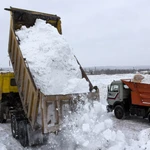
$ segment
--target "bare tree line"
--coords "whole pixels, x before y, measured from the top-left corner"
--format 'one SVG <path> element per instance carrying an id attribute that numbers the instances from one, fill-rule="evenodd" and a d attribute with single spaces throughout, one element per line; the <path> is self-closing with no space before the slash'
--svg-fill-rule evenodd
<path id="1" fill-rule="evenodd" d="M 92 68 L 84 68 L 84 72 L 85 70 L 86 74 L 90 75 L 94 75 L 107 74 L 109 75 L 114 74 L 126 74 L 140 72 L 148 74 L 150 74 L 150 69 L 149 68 L 145 69 L 133 69 L 135 68 L 131 69 L 102 69 L 94 67 Z M 11 69 L 5 68 L 0 68 L 0 71 L 7 71 Z"/>
<path id="2" fill-rule="evenodd" d="M 149 68 L 147 69 L 100 69 L 94 68 L 88 69 L 90 68 L 84 68 L 84 69 L 86 73 L 86 74 L 90 75 L 94 75 L 107 74 L 109 75 L 114 74 L 127 74 L 132 73 L 141 72 L 145 73 L 150 74 L 150 69 Z"/>

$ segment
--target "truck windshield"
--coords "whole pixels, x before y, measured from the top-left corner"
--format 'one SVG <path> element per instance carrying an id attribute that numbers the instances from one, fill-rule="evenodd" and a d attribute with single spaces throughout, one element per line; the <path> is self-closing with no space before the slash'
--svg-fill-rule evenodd
<path id="1" fill-rule="evenodd" d="M 110 90 L 112 92 L 118 92 L 119 86 L 117 85 L 111 85 Z"/>

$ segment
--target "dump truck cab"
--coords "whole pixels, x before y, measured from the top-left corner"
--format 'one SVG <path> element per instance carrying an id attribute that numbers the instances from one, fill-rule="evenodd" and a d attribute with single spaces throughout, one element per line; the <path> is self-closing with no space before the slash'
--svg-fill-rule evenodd
<path id="1" fill-rule="evenodd" d="M 119 81 L 114 81 L 108 86 L 107 97 L 107 101 L 109 105 L 110 105 L 112 109 L 118 104 L 122 103 L 127 99 L 130 97 L 131 91 L 128 86 L 124 84 L 121 80 L 117 80 Z M 110 108 L 109 110 L 111 110 Z"/>
<path id="2" fill-rule="evenodd" d="M 9 72 L 8 70 L 8 72 L 3 71 L 1 72 L 0 73 L 0 101 L 2 98 L 2 94 L 11 93 L 11 92 L 16 93 L 18 93 L 18 89 L 16 85 L 14 74 L 13 72 Z"/>
<path id="3" fill-rule="evenodd" d="M 108 105 L 107 106 L 107 110 L 108 112 L 112 112 L 114 109 L 114 111 L 116 118 L 120 119 L 126 114 L 128 114 L 128 110 L 130 109 L 131 99 L 131 90 L 127 85 L 122 82 L 122 80 L 116 80 L 118 81 L 114 81 L 108 86 L 107 97 L 107 101 Z"/>
<path id="4" fill-rule="evenodd" d="M 14 74 L 13 72 L 9 71 L 1 71 L 0 74 L 0 108 L 1 106 L 0 111 L 0 121 L 1 123 L 6 122 L 6 119 L 9 118 L 10 118 L 11 113 L 16 105 L 18 98 L 19 98 L 18 89 L 16 85 Z"/>
<path id="5" fill-rule="evenodd" d="M 107 99 L 108 105 L 109 103 L 112 107 L 116 102 L 119 103 L 117 102 L 122 102 L 123 101 L 122 97 L 123 91 L 122 86 L 122 82 L 118 81 L 114 81 L 108 86 Z"/>

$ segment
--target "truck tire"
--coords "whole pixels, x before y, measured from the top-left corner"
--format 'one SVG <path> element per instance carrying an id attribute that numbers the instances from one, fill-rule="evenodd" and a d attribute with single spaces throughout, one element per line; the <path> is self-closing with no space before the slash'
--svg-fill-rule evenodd
<path id="1" fill-rule="evenodd" d="M 4 117 L 5 111 L 5 106 L 1 101 L 0 103 L 0 123 L 6 123 L 6 118 Z"/>
<path id="2" fill-rule="evenodd" d="M 21 120 L 20 122 L 19 120 L 18 129 L 18 138 L 20 143 L 23 147 L 27 147 L 29 145 L 28 142 L 27 128 L 27 121 L 25 120 Z"/>
<path id="3" fill-rule="evenodd" d="M 17 139 L 18 139 L 18 122 L 16 116 L 17 115 L 12 115 L 11 118 L 11 126 L 12 136 Z"/>
<path id="4" fill-rule="evenodd" d="M 124 109 L 121 105 L 116 105 L 118 106 L 115 106 L 114 112 L 115 116 L 117 119 L 121 119 L 124 118 L 125 114 Z"/>

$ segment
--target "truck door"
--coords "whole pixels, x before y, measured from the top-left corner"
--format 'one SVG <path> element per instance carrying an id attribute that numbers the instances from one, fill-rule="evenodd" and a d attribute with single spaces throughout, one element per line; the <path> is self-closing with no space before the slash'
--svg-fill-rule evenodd
<path id="1" fill-rule="evenodd" d="M 118 84 L 111 84 L 109 88 L 108 89 L 108 93 L 107 98 L 108 104 L 112 105 L 117 101 L 119 101 L 119 95 L 120 91 L 119 86 Z"/>

